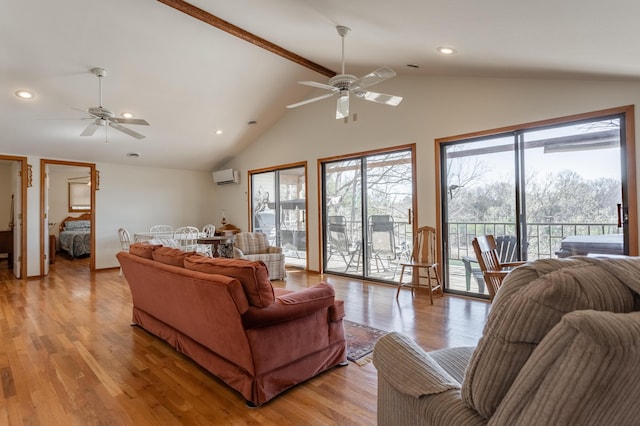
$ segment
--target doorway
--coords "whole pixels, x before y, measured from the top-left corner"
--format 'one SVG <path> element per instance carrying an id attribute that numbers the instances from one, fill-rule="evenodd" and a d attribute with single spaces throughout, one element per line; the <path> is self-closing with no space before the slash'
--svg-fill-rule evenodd
<path id="1" fill-rule="evenodd" d="M 322 187 L 323 271 L 385 282 L 395 282 L 399 273 L 398 266 L 401 261 L 408 261 L 413 241 L 415 209 L 415 182 L 414 178 L 415 160 L 415 144 L 349 156 L 320 160 Z"/>
<path id="2" fill-rule="evenodd" d="M 0 155 L 0 195 L 2 210 L 0 214 L 0 277 L 13 278 L 26 278 L 27 270 L 26 240 L 27 236 L 27 189 L 29 181 L 29 169 L 26 157 Z"/>
<path id="3" fill-rule="evenodd" d="M 50 267 L 55 267 L 56 256 L 64 256 L 70 259 L 89 258 L 89 271 L 95 271 L 95 207 L 96 175 L 95 164 L 42 159 L 41 164 L 41 211 L 40 218 L 41 240 L 41 262 L 40 267 L 41 275 L 47 275 Z"/>
<path id="4" fill-rule="evenodd" d="M 622 255 L 637 254 L 637 235 L 634 136 L 627 123 L 633 123 L 633 107 L 626 107 L 515 127 L 509 130 L 438 141 L 441 183 L 440 192 L 443 236 L 444 272 L 447 291 L 487 297 L 487 288 L 474 255 L 471 242 L 476 236 L 491 234 L 503 241 L 513 241 L 516 250 L 502 250 L 513 255 L 508 261 L 567 257 L 573 255 Z"/>

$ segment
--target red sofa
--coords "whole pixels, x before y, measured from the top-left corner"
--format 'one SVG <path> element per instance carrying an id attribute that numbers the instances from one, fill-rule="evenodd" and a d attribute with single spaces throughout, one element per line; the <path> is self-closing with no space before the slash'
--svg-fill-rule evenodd
<path id="1" fill-rule="evenodd" d="M 344 309 L 343 302 L 334 298 L 334 289 L 326 282 L 297 292 L 272 287 L 266 266 L 261 262 L 233 259 L 210 258 L 192 252 L 188 253 L 172 248 L 138 243 L 131 245 L 129 252 L 119 252 L 117 258 L 130 288 L 133 302 L 133 323 L 164 340 L 240 393 L 251 407 L 261 405 L 287 389 L 337 365 L 346 364 L 346 343 L 343 325 Z"/>

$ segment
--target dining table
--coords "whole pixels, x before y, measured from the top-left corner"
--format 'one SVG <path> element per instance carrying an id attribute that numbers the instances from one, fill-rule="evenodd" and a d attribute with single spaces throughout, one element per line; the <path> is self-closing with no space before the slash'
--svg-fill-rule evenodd
<path id="1" fill-rule="evenodd" d="M 212 257 L 216 257 L 233 258 L 233 249 L 232 244 L 234 240 L 234 235 L 217 235 L 215 236 L 206 236 L 198 237 L 196 241 L 197 244 L 206 245 L 211 245 L 211 249 Z"/>

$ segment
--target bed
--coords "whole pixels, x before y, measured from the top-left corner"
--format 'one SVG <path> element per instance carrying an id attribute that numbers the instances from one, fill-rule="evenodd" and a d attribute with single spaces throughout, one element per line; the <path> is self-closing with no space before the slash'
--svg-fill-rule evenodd
<path id="1" fill-rule="evenodd" d="M 90 254 L 91 238 L 91 229 L 90 214 L 84 214 L 78 217 L 68 217 L 63 220 L 59 228 L 59 242 L 60 250 L 66 252 L 72 259 Z"/>

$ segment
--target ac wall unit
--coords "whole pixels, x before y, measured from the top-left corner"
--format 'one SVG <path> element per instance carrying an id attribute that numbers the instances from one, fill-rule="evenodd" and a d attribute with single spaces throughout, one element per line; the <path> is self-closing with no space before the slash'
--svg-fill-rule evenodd
<path id="1" fill-rule="evenodd" d="M 213 180 L 217 185 L 221 185 L 235 183 L 240 183 L 240 174 L 238 170 L 230 169 L 226 169 L 224 170 L 216 171 L 212 172 Z"/>

